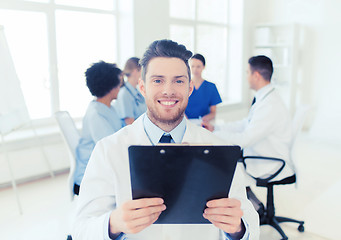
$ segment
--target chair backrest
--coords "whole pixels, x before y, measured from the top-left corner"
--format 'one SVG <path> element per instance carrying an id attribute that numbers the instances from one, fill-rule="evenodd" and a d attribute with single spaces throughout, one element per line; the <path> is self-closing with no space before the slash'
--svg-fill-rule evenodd
<path id="1" fill-rule="evenodd" d="M 73 157 L 75 157 L 75 151 L 78 144 L 80 138 L 80 134 L 77 129 L 75 124 L 69 113 L 66 111 L 60 111 L 55 113 L 55 116 L 60 128 L 60 129 L 65 141 L 66 142 Z"/>
<path id="2" fill-rule="evenodd" d="M 73 188 L 74 184 L 74 182 L 73 178 L 75 170 L 76 164 L 76 159 L 75 155 L 76 148 L 81 137 L 79 132 L 73 120 L 70 115 L 67 111 L 59 111 L 55 113 L 55 117 L 57 121 L 61 131 L 63 137 L 65 142 L 68 147 L 70 158 L 70 171 L 68 179 L 68 185 L 70 193 L 71 200 L 73 200 L 74 196 Z"/>
<path id="3" fill-rule="evenodd" d="M 291 144 L 291 158 L 294 165 L 296 176 L 297 178 L 299 174 L 298 173 L 299 169 L 297 160 L 296 155 L 296 144 L 297 138 L 302 129 L 307 116 L 310 109 L 311 109 L 310 105 L 301 105 L 296 108 L 296 111 L 292 121 L 292 135 L 293 133 Z"/>
<path id="4" fill-rule="evenodd" d="M 296 111 L 292 121 L 292 132 L 293 136 L 291 146 L 292 147 L 294 146 L 298 136 L 302 129 L 308 113 L 311 107 L 308 105 L 301 105 L 296 108 Z"/>

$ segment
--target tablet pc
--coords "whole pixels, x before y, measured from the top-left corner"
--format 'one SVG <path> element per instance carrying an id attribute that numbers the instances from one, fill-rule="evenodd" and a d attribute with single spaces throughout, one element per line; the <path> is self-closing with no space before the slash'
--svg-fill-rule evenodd
<path id="1" fill-rule="evenodd" d="M 211 223 L 202 216 L 207 201 L 227 197 L 235 171 L 237 161 L 241 156 L 241 150 L 239 146 L 183 145 L 167 144 L 169 145 L 144 146 L 136 145 L 128 147 L 132 195 L 133 199 L 147 198 L 152 197 L 159 197 L 163 198 L 167 209 L 163 211 L 155 223 L 158 224 L 188 224 Z"/>

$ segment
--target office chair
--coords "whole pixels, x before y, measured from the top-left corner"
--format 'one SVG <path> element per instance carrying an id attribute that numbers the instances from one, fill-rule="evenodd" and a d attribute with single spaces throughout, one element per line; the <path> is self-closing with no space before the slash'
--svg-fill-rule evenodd
<path id="1" fill-rule="evenodd" d="M 68 178 L 68 186 L 70 194 L 71 200 L 75 199 L 74 198 L 74 193 L 73 189 L 74 185 L 74 181 L 73 181 L 76 163 L 75 152 L 77 146 L 80 138 L 80 134 L 73 120 L 70 115 L 67 111 L 59 111 L 55 113 L 55 117 L 57 121 L 61 131 L 63 138 L 65 142 L 68 147 L 70 157 L 70 172 Z"/>
<path id="2" fill-rule="evenodd" d="M 259 178 L 255 177 L 248 173 L 247 174 L 256 180 L 256 186 L 263 187 L 267 187 L 267 197 L 266 208 L 262 203 L 260 206 L 258 211 L 260 218 L 260 225 L 270 225 L 276 229 L 280 234 L 282 236 L 282 240 L 287 240 L 288 238 L 282 229 L 279 224 L 283 222 L 293 222 L 299 224 L 298 229 L 299 232 L 304 232 L 304 221 L 300 221 L 293 219 L 284 217 L 280 217 L 275 215 L 274 197 L 274 186 L 281 185 L 291 184 L 296 183 L 297 179 L 297 170 L 298 169 L 294 168 L 295 174 L 278 181 L 270 181 L 274 178 L 282 171 L 286 163 L 283 159 L 267 157 L 259 156 L 244 156 L 241 160 L 246 170 L 247 170 L 247 166 L 246 159 L 251 159 L 263 161 L 275 161 L 281 163 L 281 165 L 276 172 L 269 176 L 265 178 Z M 298 107 L 295 114 L 292 122 L 293 128 L 293 135 L 290 148 L 290 157 L 294 160 L 294 155 L 295 145 L 297 137 L 303 126 L 304 121 L 310 108 L 308 105 L 303 105 Z M 296 163 L 293 161 L 294 165 Z M 253 194 L 251 190 L 251 194 Z"/>

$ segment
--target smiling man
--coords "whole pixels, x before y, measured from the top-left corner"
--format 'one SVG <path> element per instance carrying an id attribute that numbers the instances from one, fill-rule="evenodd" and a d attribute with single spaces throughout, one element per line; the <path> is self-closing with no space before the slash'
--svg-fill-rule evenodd
<path id="1" fill-rule="evenodd" d="M 133 124 L 102 140 L 96 145 L 88 165 L 81 187 L 73 237 L 75 239 L 121 239 L 158 240 L 167 239 L 174 240 L 191 239 L 202 240 L 237 239 L 259 240 L 259 222 L 257 214 L 246 197 L 245 188 L 240 170 L 236 170 L 229 194 L 229 198 L 225 198 L 208 201 L 203 216 L 213 224 L 187 224 L 183 225 L 169 224 L 153 224 L 167 207 L 162 198 L 149 198 L 132 200 L 128 155 L 128 146 L 133 145 L 156 145 L 166 137 L 172 143 L 211 144 L 222 145 L 222 141 L 207 130 L 189 122 L 184 116 L 189 97 L 193 90 L 193 83 L 191 82 L 188 61 L 192 54 L 184 46 L 170 40 L 161 40 L 154 42 L 149 46 L 141 60 L 142 70 L 142 78 L 139 82 L 140 89 L 145 98 L 147 106 L 147 112 L 136 120 Z"/>
<path id="2" fill-rule="evenodd" d="M 148 108 L 147 111 L 147 115 L 152 122 L 160 128 L 167 132 L 169 132 L 183 120 L 184 112 L 188 102 L 188 98 L 193 90 L 193 86 L 192 81 L 190 81 L 185 62 L 179 58 L 158 57 L 150 60 L 148 67 L 148 73 L 144 73 L 143 78 L 144 80 L 140 80 L 140 88 L 142 93 L 146 99 Z"/>

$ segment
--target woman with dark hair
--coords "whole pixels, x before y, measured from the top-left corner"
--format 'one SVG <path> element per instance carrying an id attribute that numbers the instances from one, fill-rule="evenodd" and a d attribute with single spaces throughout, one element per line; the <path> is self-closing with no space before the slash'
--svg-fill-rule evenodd
<path id="1" fill-rule="evenodd" d="M 204 123 L 210 121 L 214 119 L 216 114 L 216 105 L 222 102 L 221 98 L 215 84 L 203 79 L 202 72 L 205 67 L 205 58 L 200 54 L 196 54 L 191 57 L 190 63 L 192 78 L 194 85 L 194 89 L 189 99 L 188 105 L 185 112 L 187 117 L 190 119 L 196 119 L 200 118 Z"/>
<path id="2" fill-rule="evenodd" d="M 146 106 L 144 98 L 137 88 L 138 81 L 141 76 L 141 67 L 139 63 L 139 58 L 133 57 L 128 59 L 125 65 L 124 70 L 124 74 L 127 78 L 127 80 L 122 87 L 114 104 L 117 111 L 120 116 L 124 120 L 127 125 L 132 123 L 136 119 L 143 113 L 146 111 Z"/>
<path id="3" fill-rule="evenodd" d="M 95 63 L 89 68 L 85 72 L 87 86 L 90 92 L 96 98 L 90 102 L 83 120 L 83 124 L 81 138 L 76 149 L 76 166 L 74 178 L 75 185 L 74 186 L 74 192 L 78 195 L 80 186 L 88 161 L 97 141 L 105 137 L 114 133 L 124 126 L 124 122 L 120 118 L 115 109 L 111 105 L 112 100 L 117 98 L 122 82 L 122 71 L 114 64 L 101 61 L 96 63 Z"/>

